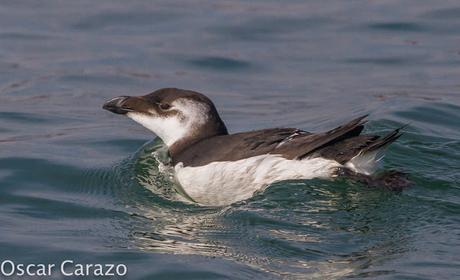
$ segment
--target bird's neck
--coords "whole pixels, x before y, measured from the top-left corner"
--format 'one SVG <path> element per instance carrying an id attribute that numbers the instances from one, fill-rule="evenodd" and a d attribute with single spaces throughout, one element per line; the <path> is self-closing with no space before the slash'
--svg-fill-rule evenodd
<path id="1" fill-rule="evenodd" d="M 217 136 L 224 135 L 229 135 L 226 127 L 222 120 L 219 118 L 211 122 L 198 128 L 194 131 L 178 140 L 168 146 L 169 153 L 174 163 L 177 157 L 183 152 L 190 147 L 197 143 L 210 138 Z"/>

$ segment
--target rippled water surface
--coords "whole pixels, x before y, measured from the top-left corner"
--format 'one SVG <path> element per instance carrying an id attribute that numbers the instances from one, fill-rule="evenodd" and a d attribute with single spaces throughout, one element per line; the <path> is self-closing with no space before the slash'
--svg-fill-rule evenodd
<path id="1" fill-rule="evenodd" d="M 125 263 L 129 268 L 128 279 L 257 279 L 302 278 L 456 279 L 460 274 L 460 6 L 458 1 L 338 1 L 41 1 L 1 1 L 0 9 L 0 258 L 25 263 L 58 263 L 66 258 L 82 263 Z M 104 100 L 117 95 L 139 95 L 166 86 L 197 90 L 212 97 L 231 132 L 270 127 L 293 126 L 312 131 L 329 129 L 360 114 L 371 113 L 367 131 L 381 133 L 406 123 L 410 124 L 404 136 L 388 150 L 384 168 L 402 169 L 410 174 L 415 186 L 399 194 L 369 188 L 353 182 L 312 180 L 276 183 L 250 200 L 221 208 L 207 208 L 188 203 L 174 191 L 167 175 L 159 172 L 157 159 L 164 149 L 160 141 L 136 123 L 100 109 Z"/>

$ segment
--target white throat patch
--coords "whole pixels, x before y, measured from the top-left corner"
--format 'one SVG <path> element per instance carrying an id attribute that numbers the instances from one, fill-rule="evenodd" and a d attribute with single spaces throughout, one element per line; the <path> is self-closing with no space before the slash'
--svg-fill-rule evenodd
<path id="1" fill-rule="evenodd" d="M 206 104 L 204 104 L 188 99 L 183 98 L 172 102 L 171 110 L 178 110 L 180 114 L 162 117 L 155 112 L 150 115 L 134 112 L 127 113 L 127 116 L 142 125 L 146 128 L 154 133 L 163 140 L 164 143 L 169 147 L 179 140 L 191 134 L 196 129 L 207 122 L 208 118 L 209 109 Z"/>

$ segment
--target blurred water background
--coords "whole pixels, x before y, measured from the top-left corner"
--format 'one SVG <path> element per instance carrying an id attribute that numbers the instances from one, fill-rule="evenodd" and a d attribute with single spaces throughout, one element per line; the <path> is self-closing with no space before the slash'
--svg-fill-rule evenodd
<path id="1" fill-rule="evenodd" d="M 25 263 L 58 263 L 66 258 L 85 263 L 126 263 L 129 279 L 315 279 L 364 278 L 375 279 L 454 279 L 460 276 L 460 2 L 452 1 L 338 1 L 52 1 L 0 1 L 0 258 Z M 395 168 L 409 172 L 416 186 L 400 194 L 369 188 L 352 182 L 311 180 L 276 183 L 252 199 L 225 208 L 206 208 L 183 202 L 171 189 L 171 183 L 158 172 L 156 160 L 150 155 L 162 145 L 148 131 L 128 120 L 102 110 L 101 105 L 108 98 L 121 95 L 141 95 L 162 87 L 177 87 L 200 91 L 211 97 L 232 132 L 280 126 L 297 127 L 311 131 L 325 130 L 364 113 L 371 113 L 367 132 L 383 133 L 399 125 L 410 123 L 405 136 L 392 145 L 385 160 L 385 168 Z"/>

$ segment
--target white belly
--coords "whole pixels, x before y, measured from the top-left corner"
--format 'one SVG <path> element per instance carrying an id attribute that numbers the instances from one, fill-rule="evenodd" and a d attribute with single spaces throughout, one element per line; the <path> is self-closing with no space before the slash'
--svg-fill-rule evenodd
<path id="1" fill-rule="evenodd" d="M 256 191 L 262 189 L 271 183 L 282 180 L 299 179 L 325 178 L 331 176 L 335 168 L 341 165 L 335 161 L 319 158 L 299 160 L 288 160 L 278 155 L 268 154 L 235 161 L 214 162 L 207 165 L 196 167 L 183 167 L 182 163 L 177 164 L 174 168 L 176 178 L 183 189 L 195 202 L 206 205 L 227 205 L 234 202 L 250 198 Z"/>

